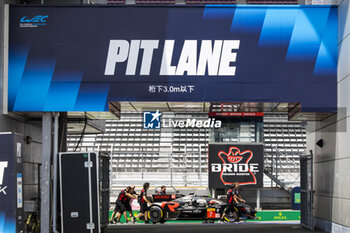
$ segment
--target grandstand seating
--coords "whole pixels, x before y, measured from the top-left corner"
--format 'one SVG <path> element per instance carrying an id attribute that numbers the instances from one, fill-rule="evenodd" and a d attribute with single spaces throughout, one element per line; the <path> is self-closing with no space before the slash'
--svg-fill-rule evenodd
<path id="1" fill-rule="evenodd" d="M 117 185 L 134 183 L 139 185 L 146 180 L 152 180 L 153 185 L 165 183 L 170 184 L 170 177 L 173 176 L 173 185 L 182 186 L 188 185 L 197 186 L 208 186 L 207 161 L 207 147 L 209 140 L 209 130 L 202 128 L 166 128 L 151 130 L 142 128 L 142 113 L 127 113 L 123 112 L 120 121 L 112 120 L 106 121 L 106 130 L 103 134 L 93 135 L 85 135 L 82 143 L 78 150 L 94 150 L 106 152 L 111 155 L 111 169 L 112 185 Z M 289 121 L 287 114 L 266 113 L 264 119 L 265 166 L 274 176 L 277 172 L 278 178 L 288 186 L 298 185 L 299 179 L 299 157 L 305 150 L 306 132 L 301 122 Z M 193 113 L 185 113 L 163 112 L 162 118 L 167 120 L 193 118 L 204 120 L 208 118 L 207 112 Z M 68 135 L 68 150 L 72 151 L 81 135 Z M 276 186 L 268 177 L 264 176 L 264 187 Z"/>

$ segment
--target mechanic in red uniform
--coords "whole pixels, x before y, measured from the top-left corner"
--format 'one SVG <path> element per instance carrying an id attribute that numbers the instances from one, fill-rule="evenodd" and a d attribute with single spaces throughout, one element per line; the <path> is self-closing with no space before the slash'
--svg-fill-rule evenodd
<path id="1" fill-rule="evenodd" d="M 135 189 L 135 185 L 132 185 L 129 192 L 132 196 L 133 194 L 133 198 L 129 197 L 131 196 L 126 196 L 124 203 L 125 209 L 127 210 L 124 212 L 124 216 L 127 224 L 128 221 L 127 214 L 126 212 L 129 212 L 129 216 L 133 224 L 134 223 L 136 222 L 136 219 L 133 215 L 131 204 L 131 200 L 134 199 L 135 199 L 140 195 L 136 193 Z"/>
<path id="2" fill-rule="evenodd" d="M 115 209 L 111 217 L 111 219 L 110 223 L 116 222 L 114 223 L 120 223 L 120 218 L 122 214 L 126 211 L 125 203 L 127 198 L 138 198 L 130 193 L 131 188 L 129 185 L 128 187 L 120 192 L 117 199 L 116 200 Z"/>
<path id="3" fill-rule="evenodd" d="M 161 189 L 157 194 L 158 195 L 166 195 L 166 187 L 167 186 L 163 185 L 162 184 Z"/>
<path id="4" fill-rule="evenodd" d="M 228 211 L 232 209 L 235 205 L 241 202 L 245 203 L 245 201 L 239 194 L 239 184 L 240 183 L 236 182 L 230 185 L 230 189 L 227 192 L 227 206 L 224 210 L 223 214 L 220 219 L 219 222 L 224 222 L 224 218 L 227 212 Z"/>
<path id="5" fill-rule="evenodd" d="M 233 188 L 234 198 L 236 203 L 241 203 L 239 202 L 244 203 L 246 202 L 241 196 L 239 193 L 239 183 L 237 182 L 235 183 L 234 184 L 234 190 Z"/>
<path id="6" fill-rule="evenodd" d="M 145 222 L 145 223 L 149 223 L 148 218 L 148 205 L 146 204 L 152 205 L 152 204 L 147 198 L 147 191 L 149 188 L 150 185 L 147 181 L 145 184 L 144 182 L 143 188 L 139 196 L 140 212 L 136 217 L 137 218 L 144 216 Z"/>

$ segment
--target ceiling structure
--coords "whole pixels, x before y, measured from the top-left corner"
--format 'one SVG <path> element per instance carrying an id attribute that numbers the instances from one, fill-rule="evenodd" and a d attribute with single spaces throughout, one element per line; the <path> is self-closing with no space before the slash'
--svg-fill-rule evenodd
<path id="1" fill-rule="evenodd" d="M 300 103 L 281 103 L 259 102 L 236 102 L 222 103 L 196 102 L 120 102 L 121 110 L 123 112 L 137 112 L 141 113 L 144 111 L 155 111 L 157 110 L 165 112 L 265 112 L 288 113 L 290 120 L 305 121 L 320 121 L 325 119 L 335 114 L 333 113 L 317 113 L 301 112 L 300 110 L 301 106 Z"/>
<path id="2" fill-rule="evenodd" d="M 118 120 L 123 113 L 124 112 L 139 113 L 141 114 L 145 111 L 154 111 L 158 110 L 161 112 L 177 112 L 179 113 L 190 112 L 263 112 L 288 113 L 289 120 L 304 121 L 321 121 L 335 114 L 332 113 L 316 113 L 300 112 L 300 103 L 265 103 L 243 102 L 220 103 L 198 102 L 110 102 L 110 112 L 68 112 L 68 132 L 71 134 L 80 134 L 83 130 L 85 126 L 85 120 L 86 122 L 86 126 L 85 133 L 98 133 L 104 131 L 104 120 Z"/>
<path id="3" fill-rule="evenodd" d="M 157 110 L 165 112 L 207 112 L 209 111 L 210 103 L 206 102 L 120 102 L 122 112 L 138 112 L 142 113 L 144 111 L 153 111 Z"/>

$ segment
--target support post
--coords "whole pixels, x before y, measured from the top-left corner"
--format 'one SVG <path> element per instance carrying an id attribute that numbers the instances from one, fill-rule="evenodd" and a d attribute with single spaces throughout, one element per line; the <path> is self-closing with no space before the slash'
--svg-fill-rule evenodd
<path id="1" fill-rule="evenodd" d="M 41 222 L 40 226 L 41 230 L 40 232 L 50 232 L 50 188 L 51 182 L 50 184 L 50 180 L 51 171 L 50 173 L 51 163 L 51 137 L 52 129 L 51 131 L 52 123 L 51 113 L 43 113 L 42 118 L 42 149 L 41 180 Z"/>
<path id="2" fill-rule="evenodd" d="M 261 209 L 260 202 L 260 188 L 257 188 L 257 196 L 256 205 L 256 209 L 259 210 Z"/>
<path id="3" fill-rule="evenodd" d="M 53 225 L 52 223 L 54 233 L 58 233 L 57 228 L 57 195 L 58 189 L 57 191 L 58 179 L 58 171 L 57 173 L 58 167 L 58 130 L 59 126 L 58 121 L 59 114 L 57 113 L 55 113 L 54 120 L 54 141 L 53 160 L 53 196 L 52 213 Z"/>
<path id="4" fill-rule="evenodd" d="M 314 151 L 310 150 L 310 159 L 311 167 L 310 165 L 311 171 L 310 170 L 311 179 L 310 183 L 311 188 L 310 193 L 310 204 L 311 220 L 311 224 L 312 233 L 314 230 L 314 211 L 314 181 L 313 183 L 314 177 L 314 167 L 313 169 L 314 163 L 313 156 L 313 152 Z"/>
<path id="5" fill-rule="evenodd" d="M 201 162 L 201 146 L 199 146 L 199 183 L 201 187 L 202 185 L 202 177 Z"/>
<path id="6" fill-rule="evenodd" d="M 3 0 L 0 4 L 0 18 L 2 21 L 0 24 L 0 37 L 0 44 L 4 47 L 0 49 L 0 90 L 2 94 L 1 99 L 2 97 L 2 102 L 0 103 L 1 107 L 1 114 L 7 115 L 8 113 L 8 61 L 9 39 L 9 6 L 8 4 L 4 4 Z"/>
<path id="7" fill-rule="evenodd" d="M 184 175 L 184 179 L 185 187 L 187 187 L 187 147 L 185 144 L 184 149 L 184 168 L 185 166 Z"/>
<path id="8" fill-rule="evenodd" d="M 141 172 L 142 182 L 144 179 L 144 173 L 145 161 L 145 157 L 143 151 L 143 146 L 141 149 L 142 157 L 143 164 L 142 162 L 142 167 L 141 171 L 143 172 Z"/>
<path id="9" fill-rule="evenodd" d="M 173 148 L 171 144 L 170 149 L 170 186 L 173 187 L 173 152 L 172 154 Z"/>
<path id="10" fill-rule="evenodd" d="M 276 165 L 275 163 L 276 169 L 275 167 L 276 171 L 275 169 L 276 179 L 278 179 L 278 151 L 276 154 Z M 277 182 L 276 185 L 277 187 Z"/>

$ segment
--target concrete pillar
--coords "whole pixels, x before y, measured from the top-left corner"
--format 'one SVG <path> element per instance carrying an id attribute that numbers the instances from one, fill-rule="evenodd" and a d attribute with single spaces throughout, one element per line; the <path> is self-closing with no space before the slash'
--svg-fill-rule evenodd
<path id="1" fill-rule="evenodd" d="M 8 12 L 9 9 L 7 4 L 5 7 L 4 1 L 0 1 L 0 55 L 0 94 L 1 92 L 0 100 L 1 98 L 0 106 L 1 114 L 7 114 L 7 83 L 8 63 L 8 54 L 7 56 L 8 50 L 8 15 L 9 17 Z"/>
<path id="2" fill-rule="evenodd" d="M 3 93 L 3 71 L 4 67 L 3 60 L 3 50 L 4 32 L 3 28 L 4 16 L 4 1 L 0 1 L 0 22 L 3 22 L 1 23 L 0 24 L 0 61 L 0 90 L 1 96 Z M 0 105 L 0 109 L 2 114 L 3 109 L 3 105 L 1 100 Z M 1 98 L 2 100 L 2 95 Z"/>
<path id="3" fill-rule="evenodd" d="M 256 208 L 257 210 L 261 210 L 260 201 L 260 188 L 257 188 L 257 195 L 256 193 L 257 197 L 256 204 Z"/>
<path id="4" fill-rule="evenodd" d="M 52 128 L 51 130 L 52 124 L 52 118 L 51 113 L 43 113 L 42 120 L 42 153 L 41 176 L 41 227 L 41 232 L 50 233 L 50 196 L 51 178 L 50 180 L 51 172 L 51 146 Z"/>

